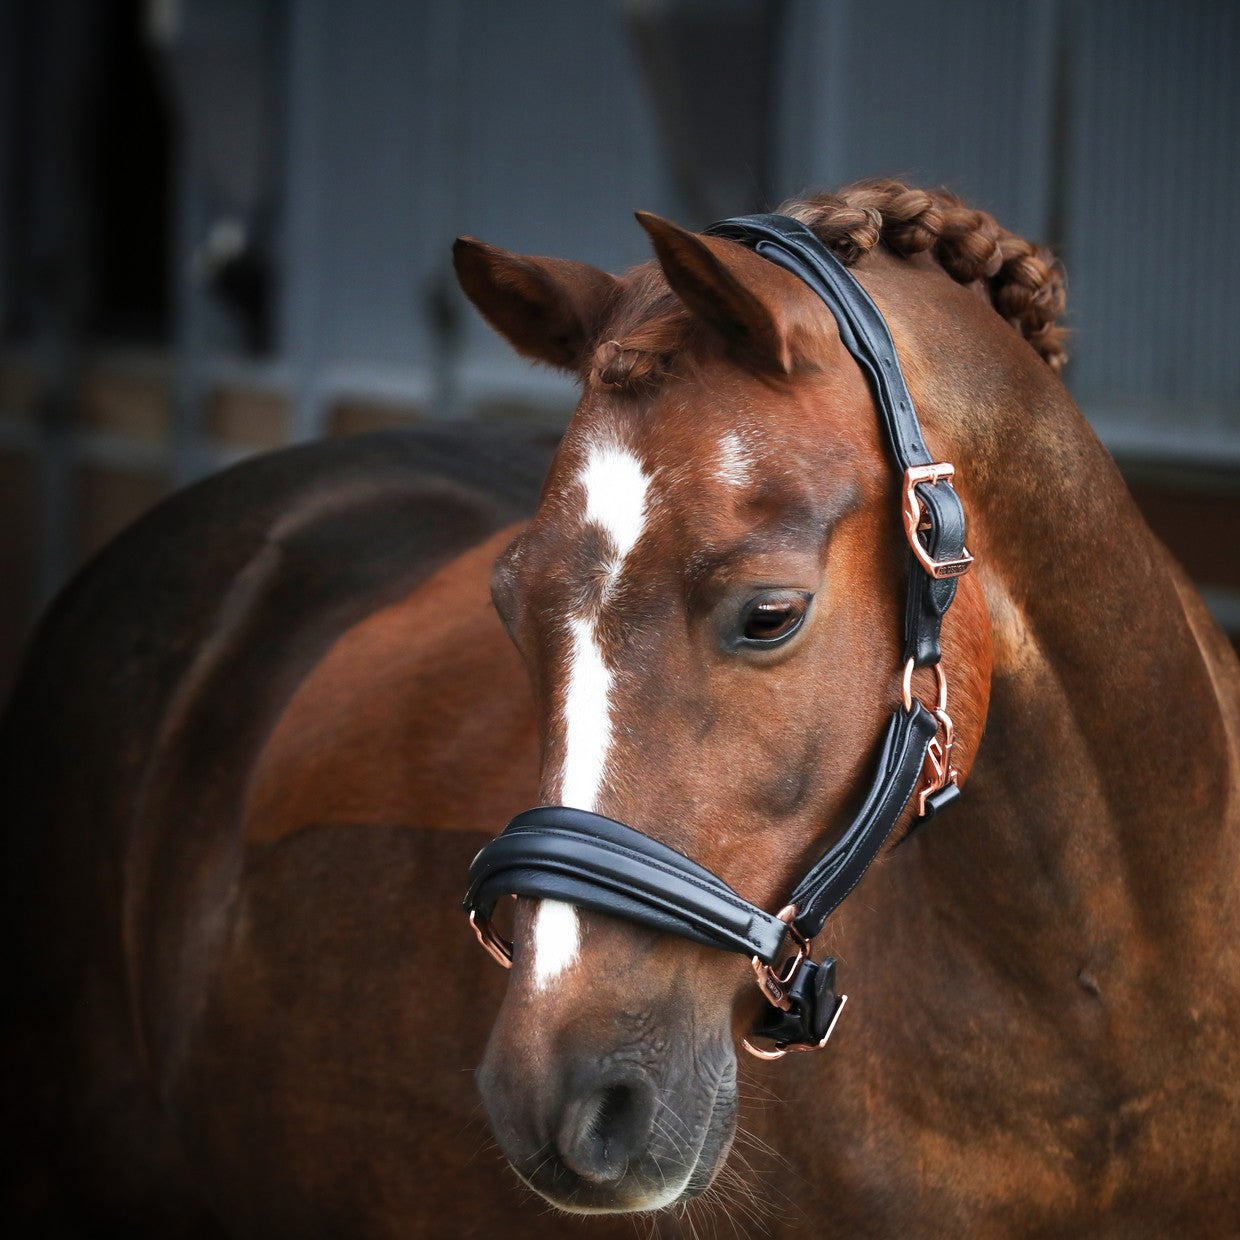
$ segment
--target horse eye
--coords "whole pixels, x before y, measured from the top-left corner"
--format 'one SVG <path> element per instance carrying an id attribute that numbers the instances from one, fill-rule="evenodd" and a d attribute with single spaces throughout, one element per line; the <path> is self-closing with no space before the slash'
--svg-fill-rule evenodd
<path id="1" fill-rule="evenodd" d="M 747 604 L 742 616 L 742 639 L 744 643 L 760 645 L 775 645 L 791 637 L 800 627 L 807 613 L 811 595 L 790 592 L 759 596 Z"/>

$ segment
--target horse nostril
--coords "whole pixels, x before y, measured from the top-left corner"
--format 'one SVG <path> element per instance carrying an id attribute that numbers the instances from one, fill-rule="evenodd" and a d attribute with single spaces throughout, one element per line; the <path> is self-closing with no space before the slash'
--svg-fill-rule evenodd
<path id="1" fill-rule="evenodd" d="M 608 1082 L 570 1100 L 563 1113 L 557 1143 L 562 1162 L 583 1179 L 599 1184 L 614 1183 L 622 1178 L 632 1159 L 646 1150 L 657 1102 L 653 1088 L 642 1079 Z"/>

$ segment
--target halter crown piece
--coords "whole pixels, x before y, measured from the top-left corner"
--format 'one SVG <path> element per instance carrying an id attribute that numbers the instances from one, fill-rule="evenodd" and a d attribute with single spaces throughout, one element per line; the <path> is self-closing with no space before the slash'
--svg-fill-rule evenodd
<path id="1" fill-rule="evenodd" d="M 941 621 L 972 561 L 964 546 L 964 511 L 950 481 L 955 469 L 930 457 L 885 319 L 852 274 L 804 224 L 782 215 L 753 215 L 724 220 L 705 231 L 743 244 L 801 279 L 823 300 L 838 322 L 840 337 L 869 380 L 893 461 L 902 476 L 902 518 L 910 549 L 904 628 L 904 689 L 880 744 L 875 774 L 865 801 L 852 822 L 798 883 L 778 915 L 751 904 L 714 873 L 641 832 L 601 815 L 562 806 L 545 806 L 520 813 L 472 861 L 464 907 L 483 946 L 504 966 L 511 967 L 512 947 L 493 929 L 489 917 L 502 894 L 564 901 L 750 958 L 765 1002 L 753 1035 L 774 1044 L 770 1051 L 745 1042 L 746 1048 L 763 1059 L 824 1046 L 847 999 L 835 992 L 835 960 L 812 961 L 810 947 L 828 917 L 860 881 L 916 791 L 918 798 L 916 830 L 961 795 L 951 760 L 953 729 L 947 710 L 947 681 L 941 665 Z M 930 710 L 911 694 L 911 675 L 919 667 L 934 667 L 938 688 L 937 706 Z"/>

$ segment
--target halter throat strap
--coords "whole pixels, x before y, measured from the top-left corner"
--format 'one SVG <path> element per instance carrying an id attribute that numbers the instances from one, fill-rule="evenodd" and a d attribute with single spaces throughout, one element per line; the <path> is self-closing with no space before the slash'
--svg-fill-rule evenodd
<path id="1" fill-rule="evenodd" d="M 905 693 L 881 740 L 870 787 L 857 815 L 798 883 L 778 916 L 751 903 L 711 871 L 641 832 L 598 814 L 562 806 L 545 806 L 521 813 L 473 859 L 464 906 L 484 946 L 502 963 L 511 965 L 513 951 L 489 921 L 497 900 L 505 894 L 561 900 L 750 958 L 766 1002 L 755 1033 L 776 1043 L 774 1052 L 753 1051 L 766 1057 L 825 1044 L 844 1000 L 835 993 L 835 960 L 810 960 L 810 946 L 831 913 L 855 887 L 892 833 L 929 767 L 933 778 L 920 792 L 917 817 L 924 823 L 960 795 L 951 766 L 951 722 L 946 713 L 946 681 L 939 666 L 941 620 L 956 594 L 956 578 L 969 568 L 963 508 L 949 480 L 954 470 L 929 455 L 885 319 L 851 273 L 804 224 L 780 215 L 754 215 L 724 221 L 706 231 L 744 244 L 804 281 L 829 307 L 839 326 L 841 340 L 868 378 L 892 461 L 901 475 L 902 515 L 909 544 L 907 600 L 904 617 Z M 936 710 L 911 696 L 909 681 L 915 666 L 936 669 L 940 691 Z M 792 963 L 777 969 L 789 937 L 797 947 Z"/>

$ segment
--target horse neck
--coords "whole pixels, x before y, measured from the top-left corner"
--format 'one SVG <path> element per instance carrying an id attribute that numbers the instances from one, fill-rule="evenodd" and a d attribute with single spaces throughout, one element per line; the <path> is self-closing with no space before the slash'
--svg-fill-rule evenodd
<path id="1" fill-rule="evenodd" d="M 932 827 L 923 849 L 925 896 L 955 926 L 999 933 L 992 949 L 1007 956 L 1022 945 L 1047 968 L 1062 967 L 1050 945 L 1073 937 L 1105 956 L 1138 942 L 1179 947 L 1216 937 L 1220 916 L 1240 925 L 1235 889 L 1240 837 L 1237 809 L 1240 670 L 1181 572 L 1141 519 L 1114 464 L 1062 387 L 1028 350 L 999 342 L 990 374 L 975 370 L 973 396 L 928 397 L 939 413 L 938 435 L 952 448 L 969 514 L 970 538 L 993 627 L 994 667 L 987 731 L 963 800 L 952 818 Z"/>

